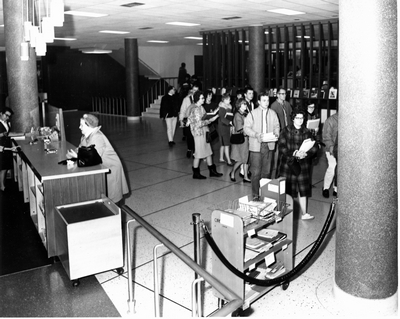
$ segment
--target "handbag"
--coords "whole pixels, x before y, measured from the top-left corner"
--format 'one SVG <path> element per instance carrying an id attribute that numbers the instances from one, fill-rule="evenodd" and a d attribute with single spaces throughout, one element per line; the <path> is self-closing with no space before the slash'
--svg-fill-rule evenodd
<path id="1" fill-rule="evenodd" d="M 94 143 L 93 145 L 87 146 L 83 146 L 79 147 L 78 151 L 78 155 L 77 164 L 80 167 L 84 167 L 97 165 L 102 163 L 102 160 L 96 149 Z"/>
<path id="2" fill-rule="evenodd" d="M 217 137 L 218 139 L 218 133 L 216 129 L 214 128 L 215 129 L 210 128 L 210 131 L 207 131 L 206 134 L 206 142 L 208 143 L 212 143 L 212 141 L 214 141 Z"/>
<path id="3" fill-rule="evenodd" d="M 301 172 L 301 168 L 300 164 L 296 158 L 294 157 L 290 157 L 287 162 L 288 166 L 290 167 L 291 171 L 295 176 L 299 176 Z"/>
<path id="4" fill-rule="evenodd" d="M 235 134 L 231 134 L 230 141 L 231 144 L 243 144 L 245 140 L 244 134 L 242 133 L 239 133 Z"/>

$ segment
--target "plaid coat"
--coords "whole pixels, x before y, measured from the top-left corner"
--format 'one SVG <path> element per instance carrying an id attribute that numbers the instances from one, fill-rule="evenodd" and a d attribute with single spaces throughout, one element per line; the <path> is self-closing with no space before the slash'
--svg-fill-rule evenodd
<path id="1" fill-rule="evenodd" d="M 298 177 L 292 173 L 290 168 L 287 163 L 289 158 L 293 157 L 294 151 L 298 150 L 305 139 L 312 138 L 312 134 L 308 129 L 303 126 L 299 129 L 296 129 L 293 124 L 290 124 L 281 131 L 278 142 L 278 147 L 281 158 L 279 172 L 279 176 L 286 177 L 286 193 L 295 198 L 299 192 L 301 197 L 307 196 L 307 197 L 311 196 L 311 190 L 310 167 L 311 163 L 310 159 L 317 153 L 318 147 L 316 143 L 307 153 L 307 157 L 300 161 L 301 171 Z"/>

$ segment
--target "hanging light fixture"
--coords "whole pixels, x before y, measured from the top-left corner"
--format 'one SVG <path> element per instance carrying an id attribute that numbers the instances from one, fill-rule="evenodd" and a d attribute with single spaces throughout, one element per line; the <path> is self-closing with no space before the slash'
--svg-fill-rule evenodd
<path id="1" fill-rule="evenodd" d="M 44 34 L 39 32 L 36 37 L 36 49 L 35 47 L 36 55 L 39 56 L 45 56 L 46 54 L 47 49 L 46 48 L 46 43 L 45 39 Z"/>
<path id="2" fill-rule="evenodd" d="M 55 27 L 61 27 L 63 26 L 64 18 L 64 4 L 63 0 L 51 0 L 50 5 L 50 16 Z"/>
<path id="3" fill-rule="evenodd" d="M 29 43 L 27 42 L 22 42 L 20 48 L 20 53 L 21 61 L 28 61 L 29 59 Z"/>
<path id="4" fill-rule="evenodd" d="M 41 28 L 41 32 L 44 36 L 44 39 L 46 43 L 50 43 L 54 42 L 54 26 L 52 20 L 49 15 L 49 0 L 45 0 L 45 5 L 46 17 L 45 15 L 42 19 Z"/>
<path id="5" fill-rule="evenodd" d="M 24 41 L 30 41 L 30 28 L 32 27 L 32 23 L 33 22 L 29 21 L 29 0 L 26 0 L 26 3 L 27 5 L 25 6 L 26 10 L 26 20 L 25 20 L 23 25 L 24 35 Z M 23 7 L 23 18 L 24 16 L 24 0 L 23 1 L 22 5 Z M 24 21 L 24 18 L 23 19 Z"/>
<path id="6" fill-rule="evenodd" d="M 29 59 L 29 43 L 26 41 L 29 41 L 29 25 L 25 23 L 28 21 L 25 21 L 24 20 L 24 1 L 26 0 L 23 0 L 22 5 L 22 22 L 23 20 L 24 22 L 23 27 L 23 41 L 20 45 L 20 57 L 22 61 L 28 61 Z M 26 8 L 26 9 L 28 13 L 29 9 L 27 5 Z"/>

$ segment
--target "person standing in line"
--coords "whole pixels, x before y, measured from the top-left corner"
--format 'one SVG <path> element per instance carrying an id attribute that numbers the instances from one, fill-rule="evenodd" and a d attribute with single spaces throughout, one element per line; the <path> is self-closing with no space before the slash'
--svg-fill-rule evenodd
<path id="1" fill-rule="evenodd" d="M 168 142 L 170 147 L 175 145 L 174 138 L 177 122 L 177 118 L 179 111 L 177 104 L 177 98 L 175 94 L 176 91 L 174 86 L 170 86 L 166 89 L 168 93 L 163 96 L 161 100 L 160 113 L 160 117 L 166 121 Z"/>
<path id="2" fill-rule="evenodd" d="M 235 175 L 236 170 L 242 165 L 244 174 L 243 181 L 245 183 L 252 183 L 248 176 L 248 169 L 249 147 L 249 138 L 243 131 L 244 125 L 244 121 L 247 114 L 247 102 L 243 98 L 237 99 L 233 121 L 235 132 L 233 133 L 237 134 L 241 132 L 244 134 L 244 143 L 240 144 L 231 144 L 231 157 L 235 162 L 234 166 L 230 174 L 230 178 L 232 182 L 236 182 Z"/>
<path id="3" fill-rule="evenodd" d="M 334 179 L 335 175 L 335 171 L 337 163 L 336 157 L 334 155 L 334 150 L 336 141 L 337 143 L 338 129 L 338 113 L 336 113 L 326 119 L 323 128 L 322 135 L 323 141 L 325 145 L 325 152 L 328 163 L 328 167 L 325 174 L 324 179 L 324 183 L 322 193 L 325 198 L 329 198 L 329 190 Z M 334 182 L 333 189 L 333 196 L 337 196 L 337 186 Z"/>
<path id="4" fill-rule="evenodd" d="M 281 87 L 277 92 L 277 98 L 271 105 L 271 109 L 277 113 L 279 120 L 280 127 L 280 131 L 292 122 L 291 117 L 290 118 L 292 111 L 292 107 L 289 102 L 286 101 L 286 89 Z M 275 178 L 279 177 L 278 176 L 279 166 L 279 157 L 280 155 L 278 149 L 276 149 L 274 155 L 273 162 L 271 168 L 271 175 L 275 168 Z"/>
<path id="5" fill-rule="evenodd" d="M 204 116 L 206 112 L 203 106 L 205 100 L 204 95 L 201 91 L 196 91 L 193 96 L 193 101 L 195 103 L 191 105 L 188 118 L 188 122 L 190 125 L 191 132 L 194 138 L 196 153 L 195 151 L 192 169 L 193 171 L 193 179 L 206 179 L 206 177 L 200 174 L 200 160 L 205 158 L 207 162 L 209 170 L 210 177 L 221 177 L 223 174 L 216 171 L 216 167 L 213 163 L 212 156 L 212 149 L 209 143 L 206 142 L 206 133 L 208 130 L 208 125 L 219 117 L 217 115 L 207 120 L 203 120 Z"/>
<path id="6" fill-rule="evenodd" d="M 307 198 L 311 196 L 311 187 L 309 169 L 310 162 L 309 159 L 313 157 L 319 149 L 316 143 L 307 151 L 301 151 L 300 148 L 304 140 L 312 138 L 312 133 L 306 128 L 304 124 L 306 113 L 302 108 L 295 108 L 291 114 L 292 123 L 285 127 L 280 133 L 278 143 L 279 152 L 281 153 L 281 161 L 279 175 L 286 178 L 286 193 L 290 195 L 294 198 L 298 198 L 301 211 L 301 220 L 310 220 L 315 218 L 307 212 Z M 296 169 L 292 168 L 298 164 L 299 169 L 296 173 Z"/>
<path id="7" fill-rule="evenodd" d="M 247 85 L 242 92 L 244 98 L 246 102 L 247 106 L 246 112 L 247 114 L 254 110 L 256 107 L 253 102 L 254 95 L 254 91 L 252 87 Z M 244 178 L 244 167 L 245 166 L 241 165 L 239 176 L 243 178 Z M 251 173 L 249 170 L 249 165 L 248 168 L 248 177 L 252 176 L 251 175 Z"/>
<path id="8" fill-rule="evenodd" d="M 230 103 L 230 95 L 226 93 L 222 95 L 221 101 L 219 104 L 219 114 L 218 129 L 220 144 L 220 158 L 219 160 L 221 163 L 225 163 L 224 154 L 226 158 L 226 162 L 228 166 L 233 166 L 230 157 L 230 131 L 232 126 L 232 122 L 233 118 L 226 117 L 227 113 L 232 113 L 232 107 Z"/>
<path id="9" fill-rule="evenodd" d="M 253 200 L 259 200 L 259 191 L 261 178 L 271 178 L 271 165 L 276 142 L 277 142 L 280 130 L 278 117 L 275 111 L 268 108 L 269 104 L 269 97 L 268 93 L 261 93 L 259 96 L 259 107 L 255 109 L 246 116 L 244 123 L 244 133 L 249 136 L 250 165 L 252 192 Z"/>
<path id="10" fill-rule="evenodd" d="M 13 148 L 11 140 L 8 135 L 10 131 L 11 127 L 11 121 L 10 123 L 11 116 L 15 113 L 8 107 L 2 107 L 0 111 L 0 146 L 1 150 L 0 155 L 0 191 L 3 192 L 5 191 L 5 183 L 6 175 L 8 170 L 13 169 L 13 157 L 12 153 L 17 149 Z M 11 150 L 13 152 L 7 152 Z"/>
<path id="11" fill-rule="evenodd" d="M 193 96 L 196 91 L 198 91 L 198 87 L 197 86 L 193 86 L 193 87 L 189 92 L 187 96 L 183 99 L 180 109 L 179 116 L 180 125 L 183 129 L 183 133 L 186 139 L 187 147 L 186 157 L 189 158 L 194 154 L 195 150 L 195 146 L 192 134 L 188 123 L 187 120 L 189 113 L 187 112 L 189 108 L 193 103 Z"/>
<path id="12" fill-rule="evenodd" d="M 187 71 L 186 68 L 186 64 L 182 62 L 178 72 L 178 84 L 180 89 L 185 82 L 186 80 Z"/>

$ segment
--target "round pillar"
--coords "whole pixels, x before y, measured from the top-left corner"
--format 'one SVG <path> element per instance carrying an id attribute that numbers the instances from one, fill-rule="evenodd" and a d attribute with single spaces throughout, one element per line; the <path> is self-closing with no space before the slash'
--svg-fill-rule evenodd
<path id="1" fill-rule="evenodd" d="M 127 120 L 139 120 L 141 116 L 140 112 L 139 95 L 139 67 L 138 48 L 138 44 L 137 39 L 133 38 L 125 38 L 125 57 L 126 79 L 126 90 L 127 112 Z"/>
<path id="2" fill-rule="evenodd" d="M 370 316 L 380 316 L 393 313 L 397 308 L 398 274 L 398 198 L 397 165 L 397 3 L 393 0 L 340 0 L 339 63 L 339 106 L 338 203 L 334 293 L 337 306 L 346 310 L 350 313 L 363 314 Z"/>
<path id="3" fill-rule="evenodd" d="M 265 89 L 265 50 L 264 29 L 260 24 L 255 26 L 249 26 L 249 50 L 248 67 L 248 71 L 249 83 L 257 93 L 263 92 Z"/>
<path id="4" fill-rule="evenodd" d="M 3 0 L 4 22 L 5 43 L 6 53 L 6 64 L 8 84 L 8 96 L 10 108 L 14 111 L 14 115 L 12 119 L 12 131 L 21 132 L 29 132 L 32 126 L 39 127 L 40 123 L 38 95 L 36 56 L 35 51 L 29 47 L 29 61 L 21 61 L 21 44 L 23 41 L 23 33 L 22 6 L 25 1 Z"/>

